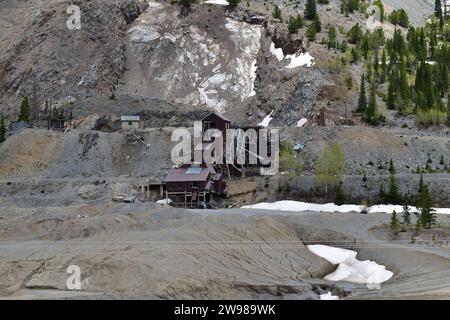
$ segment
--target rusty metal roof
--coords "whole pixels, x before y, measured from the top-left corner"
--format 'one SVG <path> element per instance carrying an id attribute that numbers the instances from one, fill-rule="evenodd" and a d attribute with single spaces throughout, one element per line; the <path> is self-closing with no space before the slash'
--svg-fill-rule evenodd
<path id="1" fill-rule="evenodd" d="M 206 181 L 210 173 L 215 175 L 215 170 L 211 167 L 192 167 L 171 169 L 168 173 L 165 179 L 165 182 L 179 182 L 200 181 Z"/>
<path id="2" fill-rule="evenodd" d="M 203 120 L 207 118 L 212 115 L 214 115 L 227 122 L 231 122 L 231 120 L 230 120 L 223 115 L 223 114 L 216 112 L 211 112 L 211 113 L 207 115 L 207 116 L 202 119 Z"/>

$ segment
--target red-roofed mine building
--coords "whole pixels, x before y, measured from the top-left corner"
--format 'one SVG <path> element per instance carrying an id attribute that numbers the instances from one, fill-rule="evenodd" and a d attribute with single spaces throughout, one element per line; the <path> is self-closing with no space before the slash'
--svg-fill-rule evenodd
<path id="1" fill-rule="evenodd" d="M 225 193 L 223 180 L 221 174 L 216 172 L 212 166 L 208 165 L 196 166 L 186 165 L 179 168 L 172 168 L 165 179 L 166 189 L 166 199 L 172 200 L 172 205 L 191 207 L 201 202 L 207 203 L 213 200 L 213 195 L 221 195 Z"/>

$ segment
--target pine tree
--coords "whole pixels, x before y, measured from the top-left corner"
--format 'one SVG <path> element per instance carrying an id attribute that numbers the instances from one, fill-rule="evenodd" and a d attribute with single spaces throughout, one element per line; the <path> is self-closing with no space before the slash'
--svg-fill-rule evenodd
<path id="1" fill-rule="evenodd" d="M 392 213 L 391 217 L 390 228 L 393 232 L 398 231 L 400 225 L 398 220 L 396 211 L 394 210 Z"/>
<path id="2" fill-rule="evenodd" d="M 409 209 L 408 205 L 404 205 L 403 208 L 402 216 L 403 220 L 403 223 L 407 225 L 408 227 L 411 223 L 411 218 L 410 207 Z"/>
<path id="3" fill-rule="evenodd" d="M 387 105 L 388 109 L 392 110 L 396 109 L 397 103 L 397 98 L 395 73 L 394 70 L 391 74 L 389 81 L 388 94 L 387 101 Z"/>
<path id="4" fill-rule="evenodd" d="M 278 20 L 282 21 L 282 17 L 281 10 L 278 6 L 275 6 L 274 10 L 272 14 L 272 16 L 276 19 L 280 19 Z"/>
<path id="5" fill-rule="evenodd" d="M 424 185 L 421 193 L 419 196 L 418 207 L 420 214 L 420 221 L 421 225 L 428 229 L 437 224 L 436 223 L 436 216 L 435 209 L 433 209 L 433 205 L 434 201 L 426 185 Z"/>
<path id="6" fill-rule="evenodd" d="M 423 176 L 421 173 L 420 177 L 418 191 L 419 195 L 423 192 L 424 188 L 424 183 Z"/>
<path id="7" fill-rule="evenodd" d="M 314 41 L 316 38 L 316 32 L 317 34 L 316 28 L 314 23 L 311 23 L 308 27 L 306 33 L 306 35 L 309 41 Z"/>
<path id="8" fill-rule="evenodd" d="M 345 196 L 343 190 L 343 184 L 344 183 L 340 182 L 337 187 L 336 191 L 335 202 L 336 205 L 341 205 L 345 204 Z"/>
<path id="9" fill-rule="evenodd" d="M 363 113 L 366 111 L 367 107 L 367 101 L 365 85 L 365 76 L 366 75 L 362 74 L 361 79 L 360 90 L 358 102 L 357 112 Z"/>
<path id="10" fill-rule="evenodd" d="M 228 3 L 231 5 L 229 6 L 236 7 L 240 2 L 240 0 L 228 0 Z"/>
<path id="11" fill-rule="evenodd" d="M 303 22 L 303 17 L 299 15 L 296 16 L 298 17 L 290 17 L 288 27 L 290 33 L 297 33 L 299 29 L 303 27 L 304 21 Z"/>
<path id="12" fill-rule="evenodd" d="M 379 77 L 379 57 L 378 50 L 376 50 L 375 53 L 374 62 L 373 66 L 375 78 L 378 83 Z"/>
<path id="13" fill-rule="evenodd" d="M 439 18 L 441 17 L 443 12 L 442 11 L 442 5 L 441 0 L 435 0 L 435 8 L 434 12 L 436 17 Z"/>
<path id="14" fill-rule="evenodd" d="M 377 105 L 376 100 L 376 89 L 374 84 L 372 84 L 370 89 L 369 102 L 364 116 L 364 120 L 368 123 L 374 125 L 378 125 Z"/>
<path id="15" fill-rule="evenodd" d="M 310 20 L 312 20 L 316 17 L 317 13 L 317 9 L 316 2 L 315 0 L 307 0 L 305 12 L 304 13 L 306 18 Z"/>
<path id="16" fill-rule="evenodd" d="M 400 90 L 402 101 L 402 107 L 403 111 L 407 111 L 407 110 L 409 103 L 409 87 L 407 73 L 406 68 L 406 64 L 404 60 L 404 58 L 401 59 L 400 74 Z"/>
<path id="17" fill-rule="evenodd" d="M 322 25 L 319 15 L 316 15 L 313 22 L 317 33 L 321 32 L 322 28 Z"/>
<path id="18" fill-rule="evenodd" d="M 391 174 L 395 174 L 396 172 L 392 158 L 390 160 L 389 167 L 389 171 Z"/>
<path id="19" fill-rule="evenodd" d="M 328 32 L 328 49 L 332 48 L 336 48 L 336 42 L 337 34 L 336 29 L 334 26 L 330 26 Z"/>
<path id="20" fill-rule="evenodd" d="M 386 194 L 384 189 L 384 185 L 383 182 L 380 182 L 379 193 L 379 197 L 381 202 L 384 203 L 386 202 Z"/>
<path id="21" fill-rule="evenodd" d="M 441 0 L 436 0 L 435 3 L 435 15 L 439 20 L 439 24 L 441 31 L 444 25 L 444 16 L 442 8 L 442 4 Z M 446 1 L 447 0 L 444 0 L 444 4 Z"/>
<path id="22" fill-rule="evenodd" d="M 392 173 L 390 176 L 388 192 L 386 196 L 386 199 L 389 204 L 394 204 L 394 205 L 403 203 L 402 202 L 402 196 L 400 195 L 398 187 L 396 182 L 395 177 Z"/>
<path id="23" fill-rule="evenodd" d="M 4 142 L 5 140 L 6 129 L 5 128 L 3 115 L 0 115 L 0 143 Z"/>
<path id="24" fill-rule="evenodd" d="M 30 118 L 30 109 L 29 104 L 28 97 L 24 97 L 22 100 L 21 106 L 20 108 L 19 121 L 29 122 Z"/>

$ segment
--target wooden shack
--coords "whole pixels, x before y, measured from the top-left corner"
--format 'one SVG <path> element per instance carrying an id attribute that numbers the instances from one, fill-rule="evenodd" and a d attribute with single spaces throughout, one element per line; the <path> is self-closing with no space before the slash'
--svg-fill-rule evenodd
<path id="1" fill-rule="evenodd" d="M 186 165 L 179 168 L 174 168 L 169 171 L 164 181 L 166 185 L 166 199 L 172 200 L 172 205 L 181 205 L 185 207 L 192 207 L 200 202 L 209 202 L 213 200 L 213 195 L 216 194 L 220 195 L 224 193 L 224 187 L 222 175 L 216 172 L 212 166 L 203 165 L 201 166 L 196 166 Z"/>

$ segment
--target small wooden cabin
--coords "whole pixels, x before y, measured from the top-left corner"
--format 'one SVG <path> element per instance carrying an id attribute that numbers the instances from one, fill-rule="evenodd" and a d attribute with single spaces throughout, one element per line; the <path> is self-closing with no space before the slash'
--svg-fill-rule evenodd
<path id="1" fill-rule="evenodd" d="M 121 116 L 121 126 L 123 130 L 138 130 L 140 127 L 140 116 Z"/>

